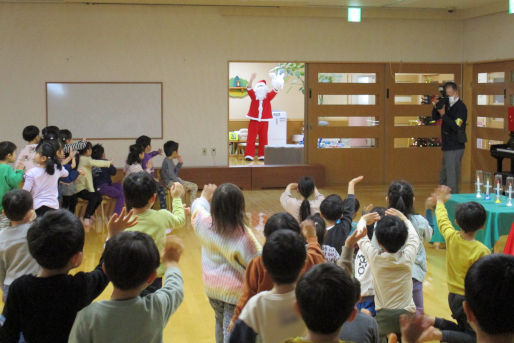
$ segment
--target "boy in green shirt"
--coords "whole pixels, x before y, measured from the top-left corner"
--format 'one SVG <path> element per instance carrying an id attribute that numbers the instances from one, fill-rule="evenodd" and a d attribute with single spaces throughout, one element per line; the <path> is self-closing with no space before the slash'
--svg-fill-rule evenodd
<path id="1" fill-rule="evenodd" d="M 182 227 L 186 221 L 184 209 L 181 198 L 184 190 L 180 183 L 174 183 L 170 188 L 172 199 L 173 213 L 166 209 L 156 210 L 152 209 L 157 196 L 157 187 L 155 181 L 149 173 L 145 172 L 132 173 L 124 179 L 123 187 L 127 208 L 134 209 L 134 215 L 137 216 L 137 224 L 126 231 L 139 231 L 147 234 L 152 237 L 160 253 L 164 250 L 166 239 L 167 230 Z M 140 294 L 143 296 L 152 293 L 162 287 L 162 277 L 166 269 L 163 263 L 157 270 L 157 277 L 153 283 Z"/>
<path id="2" fill-rule="evenodd" d="M 8 227 L 10 223 L 9 219 L 4 215 L 1 203 L 3 196 L 12 189 L 18 188 L 19 183 L 23 181 L 24 171 L 23 173 L 24 166 L 22 162 L 19 162 L 15 170 L 8 164 L 16 162 L 16 152 L 17 146 L 13 143 L 8 141 L 4 141 L 0 143 L 0 228 Z"/>

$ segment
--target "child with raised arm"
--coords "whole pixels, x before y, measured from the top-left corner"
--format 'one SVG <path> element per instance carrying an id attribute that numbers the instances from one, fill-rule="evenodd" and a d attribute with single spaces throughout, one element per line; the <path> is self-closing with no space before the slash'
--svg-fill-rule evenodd
<path id="1" fill-rule="evenodd" d="M 144 154 L 143 158 L 141 159 L 141 163 L 142 169 L 148 171 L 153 178 L 156 182 L 157 189 L 157 193 L 162 210 L 167 208 L 166 199 L 166 187 L 160 184 L 155 177 L 155 171 L 151 159 L 159 155 L 162 155 L 162 148 L 152 152 L 151 138 L 145 135 L 142 135 L 136 139 L 135 143 L 139 145 L 143 148 Z"/>
<path id="2" fill-rule="evenodd" d="M 163 330 L 168 322 L 170 317 L 178 308 L 184 298 L 184 285 L 178 263 L 183 250 L 182 242 L 177 238 L 172 236 L 168 236 L 162 257 L 162 261 L 166 268 L 163 287 L 152 294 L 140 298 L 140 293 L 153 282 L 157 275 L 156 269 L 160 266 L 161 256 L 152 238 L 143 232 L 122 232 L 108 241 L 105 246 L 103 267 L 114 288 L 110 299 L 92 303 L 78 313 L 70 334 L 69 343 L 89 342 L 93 343 L 114 342 L 149 343 L 163 343 Z"/>
<path id="3" fill-rule="evenodd" d="M 311 215 L 319 212 L 319 208 L 321 203 L 325 197 L 319 192 L 315 185 L 314 180 L 310 177 L 306 176 L 301 178 L 298 182 L 289 184 L 281 195 L 280 200 L 283 209 L 292 215 L 300 222 L 304 220 Z M 302 199 L 298 199 L 291 194 L 293 190 L 297 191 L 302 197 Z M 314 195 L 314 199 L 309 200 L 310 195 Z"/>
<path id="4" fill-rule="evenodd" d="M 24 174 L 23 170 L 24 166 L 22 162 L 19 162 L 16 166 L 16 171 L 9 164 L 16 161 L 16 145 L 13 143 L 8 141 L 0 142 L 0 200 L 10 190 L 18 188 L 19 184 L 23 181 Z M 0 229 L 10 225 L 10 221 L 2 212 L 2 207 L 0 203 Z"/>
<path id="5" fill-rule="evenodd" d="M 26 172 L 37 165 L 34 162 L 35 151 L 36 147 L 40 140 L 40 132 L 37 126 L 29 125 L 23 129 L 22 135 L 24 140 L 28 143 L 20 152 L 17 157 L 15 165 L 19 165 L 21 161 L 24 166 Z"/>
<path id="6" fill-rule="evenodd" d="M 28 230 L 27 240 L 30 253 L 42 268 L 38 276 L 26 275 L 18 278 L 11 284 L 3 312 L 0 318 L 0 341 L 8 343 L 18 343 L 21 334 L 27 342 L 43 342 L 66 343 L 77 312 L 92 302 L 105 288 L 109 281 L 102 268 L 102 259 L 97 267 L 89 273 L 80 272 L 70 276 L 69 272 L 80 265 L 83 259 L 84 233 L 83 225 L 78 218 L 66 210 L 49 211 L 41 218 L 37 219 Z M 114 215 L 108 223 L 110 237 L 135 224 L 135 219 L 130 219 L 132 214 L 126 215 L 124 210 L 121 216 Z"/>

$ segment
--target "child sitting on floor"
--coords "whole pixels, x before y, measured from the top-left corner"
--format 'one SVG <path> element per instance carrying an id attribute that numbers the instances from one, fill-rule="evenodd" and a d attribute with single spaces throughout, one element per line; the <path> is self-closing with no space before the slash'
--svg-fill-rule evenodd
<path id="1" fill-rule="evenodd" d="M 312 178 L 307 176 L 308 177 L 303 177 L 296 183 L 289 184 L 281 195 L 280 200 L 283 209 L 292 215 L 300 222 L 304 220 L 312 214 L 318 213 L 321 202 L 326 198 L 318 191 Z M 294 190 L 297 191 L 302 196 L 301 200 L 294 197 L 290 192 Z M 313 200 L 308 200 L 311 195 L 315 194 Z"/>
<path id="2" fill-rule="evenodd" d="M 336 263 L 340 256 L 336 249 L 329 245 L 323 244 L 326 234 L 326 226 L 325 222 L 319 213 L 309 216 L 308 219 L 312 220 L 315 226 L 316 230 L 317 240 L 321 247 L 326 260 L 326 262 L 332 263 Z"/>

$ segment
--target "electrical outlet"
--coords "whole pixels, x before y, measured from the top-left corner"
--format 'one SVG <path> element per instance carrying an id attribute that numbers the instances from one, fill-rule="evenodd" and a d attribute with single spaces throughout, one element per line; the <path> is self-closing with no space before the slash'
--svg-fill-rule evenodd
<path id="1" fill-rule="evenodd" d="M 211 154 L 214 155 L 216 154 L 216 147 L 211 147 Z"/>
<path id="2" fill-rule="evenodd" d="M 207 153 L 207 149 L 208 148 L 204 147 L 202 149 L 202 155 L 206 155 Z"/>

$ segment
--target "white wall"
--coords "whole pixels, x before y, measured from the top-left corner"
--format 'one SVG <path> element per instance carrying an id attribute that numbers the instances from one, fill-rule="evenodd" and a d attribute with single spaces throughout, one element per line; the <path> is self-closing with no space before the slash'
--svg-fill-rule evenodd
<path id="1" fill-rule="evenodd" d="M 2 120 L 0 128 L 0 139 L 13 141 L 22 147 L 21 131 L 25 125 L 32 124 L 42 127 L 45 123 L 44 81 L 164 81 L 164 127 L 165 139 L 179 140 L 186 165 L 227 165 L 227 60 L 307 61 L 430 62 L 459 62 L 463 60 L 461 34 L 447 39 L 439 39 L 449 32 L 462 33 L 463 22 L 416 20 L 369 19 L 359 24 L 351 24 L 342 19 L 291 17 L 286 18 L 221 16 L 218 9 L 209 7 L 136 6 L 64 4 L 4 4 L 0 6 L 0 113 Z M 106 152 L 120 167 L 128 149 L 129 141 L 104 141 Z M 202 156 L 201 147 L 217 147 L 217 156 Z M 86 125 L 88 118 L 76 118 Z M 163 142 L 155 141 L 153 146 L 160 146 Z"/>
<path id="2" fill-rule="evenodd" d="M 510 59 L 514 59 L 514 44 L 512 43 L 514 35 L 514 16 L 507 13 L 500 13 L 498 14 L 475 18 L 464 21 L 464 30 L 463 34 L 464 42 L 464 47 L 463 62 L 489 61 L 493 60 Z"/>

